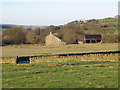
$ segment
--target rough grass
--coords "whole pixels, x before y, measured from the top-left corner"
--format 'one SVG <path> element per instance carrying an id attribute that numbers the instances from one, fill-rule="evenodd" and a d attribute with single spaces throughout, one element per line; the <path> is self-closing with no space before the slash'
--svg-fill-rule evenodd
<path id="1" fill-rule="evenodd" d="M 19 87 L 26 88 L 117 88 L 118 86 L 118 76 L 117 67 L 116 63 L 110 62 L 97 62 L 93 61 L 95 62 L 75 62 L 57 63 L 42 63 L 34 65 L 35 64 L 29 65 L 17 65 L 4 64 L 3 67 L 4 67 L 3 72 L 3 86 L 4 88 L 8 88 L 12 87 L 15 88 Z"/>
<path id="2" fill-rule="evenodd" d="M 3 71 L 2 69 L 3 75 L 2 73 L 3 79 L 3 88 L 21 88 L 19 87 L 26 88 L 117 88 L 118 86 L 118 62 L 103 61 L 78 61 L 79 57 L 77 58 L 74 56 L 70 56 L 72 57 L 51 57 L 49 58 L 44 62 L 34 64 L 3 64 Z M 89 56 L 88 59 L 90 59 Z M 100 58 L 102 57 L 97 57 Z M 114 55 L 113 57 L 115 57 Z M 92 59 L 94 60 L 94 58 Z M 39 59 L 40 61 L 40 58 Z"/>
<path id="3" fill-rule="evenodd" d="M 3 88 L 118 88 L 118 54 L 107 54 L 103 55 L 94 55 L 74 56 L 60 57 L 56 56 L 52 57 L 46 57 L 38 58 L 34 59 L 39 63 L 23 64 L 2 64 L 2 75 L 3 83 L 2 81 Z M 107 44 L 91 44 L 75 45 L 55 46 L 50 46 L 30 45 L 22 45 L 8 46 L 0 47 L 1 48 L 3 49 L 2 53 L 5 60 L 9 59 L 7 58 L 4 57 L 28 56 L 33 55 L 52 54 L 75 53 L 87 52 L 106 51 L 117 51 L 118 49 L 118 44 L 116 43 L 109 44 L 111 43 Z"/>
<path id="4" fill-rule="evenodd" d="M 91 52 L 106 51 L 117 51 L 118 49 L 118 43 L 107 43 L 103 44 L 87 44 L 75 45 L 71 45 L 55 46 L 49 46 L 33 45 L 18 45 L 8 46 L 0 47 L 1 49 L 2 47 L 2 57 L 9 57 L 24 56 L 31 56 L 35 55 L 54 54 L 61 54 L 72 53 L 76 53 Z"/>

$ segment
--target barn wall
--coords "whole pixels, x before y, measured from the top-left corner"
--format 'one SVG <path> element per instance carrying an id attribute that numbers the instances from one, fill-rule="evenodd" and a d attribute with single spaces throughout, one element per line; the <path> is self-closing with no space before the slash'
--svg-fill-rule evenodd
<path id="1" fill-rule="evenodd" d="M 46 46 L 47 45 L 64 45 L 66 43 L 62 41 L 58 38 L 52 34 L 49 34 L 45 39 Z"/>

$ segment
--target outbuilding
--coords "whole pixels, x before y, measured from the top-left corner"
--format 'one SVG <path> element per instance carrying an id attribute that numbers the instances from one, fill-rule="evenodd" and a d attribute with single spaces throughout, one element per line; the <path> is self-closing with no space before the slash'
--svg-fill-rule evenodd
<path id="1" fill-rule="evenodd" d="M 85 43 L 102 43 L 102 36 L 100 35 L 95 35 L 97 34 L 93 35 L 85 35 L 84 40 Z"/>
<path id="2" fill-rule="evenodd" d="M 45 44 L 48 45 L 62 45 L 67 44 L 61 40 L 62 39 L 56 36 L 50 32 L 51 33 L 47 36 L 46 36 L 45 40 Z"/>

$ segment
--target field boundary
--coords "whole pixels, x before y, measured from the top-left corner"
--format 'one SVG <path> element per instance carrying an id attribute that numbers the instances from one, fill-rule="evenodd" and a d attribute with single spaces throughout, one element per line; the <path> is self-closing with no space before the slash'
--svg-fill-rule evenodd
<path id="1" fill-rule="evenodd" d="M 108 51 L 106 52 L 96 52 L 82 53 L 75 53 L 65 54 L 61 54 L 47 55 L 43 55 L 29 56 L 25 56 L 19 57 L 19 56 L 12 58 L 13 57 L 9 58 L 2 58 L 2 62 L 0 63 L 35 63 L 48 60 L 48 62 L 50 58 L 55 57 L 68 57 L 69 59 L 69 56 L 80 56 L 79 60 L 80 59 L 81 60 L 85 60 L 89 61 L 89 58 L 91 61 L 93 57 L 97 62 L 99 58 L 98 57 L 102 55 L 103 55 L 102 58 L 99 59 L 102 60 L 102 59 L 110 61 L 112 58 L 114 60 L 112 61 L 117 60 L 118 60 L 117 57 L 118 59 L 118 55 L 116 55 L 120 53 L 120 51 Z M 108 59 L 111 59 L 109 60 L 105 57 L 109 57 L 109 56 L 112 57 Z M 115 55 L 116 56 L 111 56 L 111 55 Z M 97 54 L 97 58 L 96 56 Z M 43 58 L 44 57 L 46 58 Z"/>
<path id="2" fill-rule="evenodd" d="M 61 54 L 47 55 L 42 55 L 28 56 L 23 56 L 18 58 L 20 58 L 24 57 L 22 58 L 26 57 L 25 58 L 29 57 L 30 58 L 37 57 L 41 57 L 54 56 L 75 56 L 84 55 L 97 54 L 113 54 L 120 53 L 120 51 L 108 51 L 104 52 L 95 52 L 81 53 L 73 53 L 65 54 Z M 17 55 L 17 57 L 18 57 L 18 56 Z"/>

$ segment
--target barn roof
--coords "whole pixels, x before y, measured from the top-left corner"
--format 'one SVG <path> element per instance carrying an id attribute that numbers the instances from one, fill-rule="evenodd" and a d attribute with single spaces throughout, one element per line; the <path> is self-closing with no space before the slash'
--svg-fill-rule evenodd
<path id="1" fill-rule="evenodd" d="M 67 43 L 64 42 L 59 38 L 55 35 L 51 33 L 47 36 L 46 37 L 45 39 L 46 45 L 63 45 Z"/>
<path id="2" fill-rule="evenodd" d="M 100 35 L 85 35 L 85 39 L 101 39 L 103 37 Z"/>
<path id="3" fill-rule="evenodd" d="M 50 35 L 51 34 L 61 40 L 62 40 L 62 37 L 58 37 L 55 33 L 51 33 L 50 31 Z"/>

